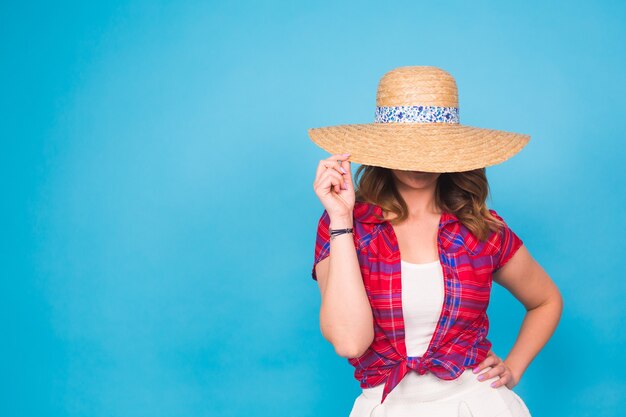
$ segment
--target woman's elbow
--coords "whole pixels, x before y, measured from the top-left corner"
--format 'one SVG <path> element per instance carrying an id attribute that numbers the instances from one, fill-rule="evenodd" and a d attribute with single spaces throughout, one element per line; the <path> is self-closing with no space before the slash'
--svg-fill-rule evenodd
<path id="1" fill-rule="evenodd" d="M 355 358 L 361 356 L 365 351 L 365 350 L 350 346 L 342 346 L 334 345 L 335 350 L 336 354 L 342 357 L 347 358 Z"/>
<path id="2" fill-rule="evenodd" d="M 349 342 L 345 341 L 332 343 L 336 353 L 340 356 L 346 358 L 356 358 L 361 356 L 368 350 L 372 343 L 374 339 L 374 333 L 372 328 L 372 331 L 367 333 L 364 337 L 362 341 L 356 342 Z"/>

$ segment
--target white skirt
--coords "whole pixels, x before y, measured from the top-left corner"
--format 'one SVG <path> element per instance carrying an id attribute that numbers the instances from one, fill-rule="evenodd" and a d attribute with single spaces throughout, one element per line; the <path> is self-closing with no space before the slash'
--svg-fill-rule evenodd
<path id="1" fill-rule="evenodd" d="M 384 403 L 380 405 L 384 383 L 371 388 L 364 388 L 355 401 L 349 417 L 416 417 L 420 416 L 441 417 L 531 417 L 530 412 L 523 400 L 512 390 L 503 385 L 496 388 L 489 386 L 492 382 L 498 380 L 499 375 L 480 382 L 477 378 L 479 374 L 474 374 L 471 368 L 467 368 L 456 380 L 443 380 L 430 373 L 420 375 L 413 371 L 409 371 L 400 382 L 388 395 Z M 487 367 L 479 373 L 483 373 L 492 368 Z"/>

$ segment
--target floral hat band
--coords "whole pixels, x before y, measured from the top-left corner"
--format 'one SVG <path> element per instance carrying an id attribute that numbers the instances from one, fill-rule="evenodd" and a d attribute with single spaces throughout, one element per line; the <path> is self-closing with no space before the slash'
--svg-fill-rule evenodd
<path id="1" fill-rule="evenodd" d="M 450 123 L 459 124 L 459 107 L 430 106 L 415 105 L 411 106 L 376 106 L 374 123 Z"/>

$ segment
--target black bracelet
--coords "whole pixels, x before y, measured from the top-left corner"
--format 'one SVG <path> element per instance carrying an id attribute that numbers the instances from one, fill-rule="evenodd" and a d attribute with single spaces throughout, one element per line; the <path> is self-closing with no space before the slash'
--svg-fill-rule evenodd
<path id="1" fill-rule="evenodd" d="M 353 228 L 347 228 L 343 229 L 329 229 L 330 233 L 330 240 L 335 239 L 333 238 L 342 234 L 349 233 L 353 233 Z"/>

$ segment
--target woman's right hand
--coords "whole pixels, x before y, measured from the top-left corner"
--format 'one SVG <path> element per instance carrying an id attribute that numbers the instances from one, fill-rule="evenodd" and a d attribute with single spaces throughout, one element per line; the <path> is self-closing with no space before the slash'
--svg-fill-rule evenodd
<path id="1" fill-rule="evenodd" d="M 352 218 L 352 214 L 355 202 L 355 193 L 353 185 L 350 164 L 348 160 L 350 154 L 335 154 L 326 159 L 320 160 L 317 170 L 315 180 L 313 185 L 316 194 L 331 218 Z"/>

